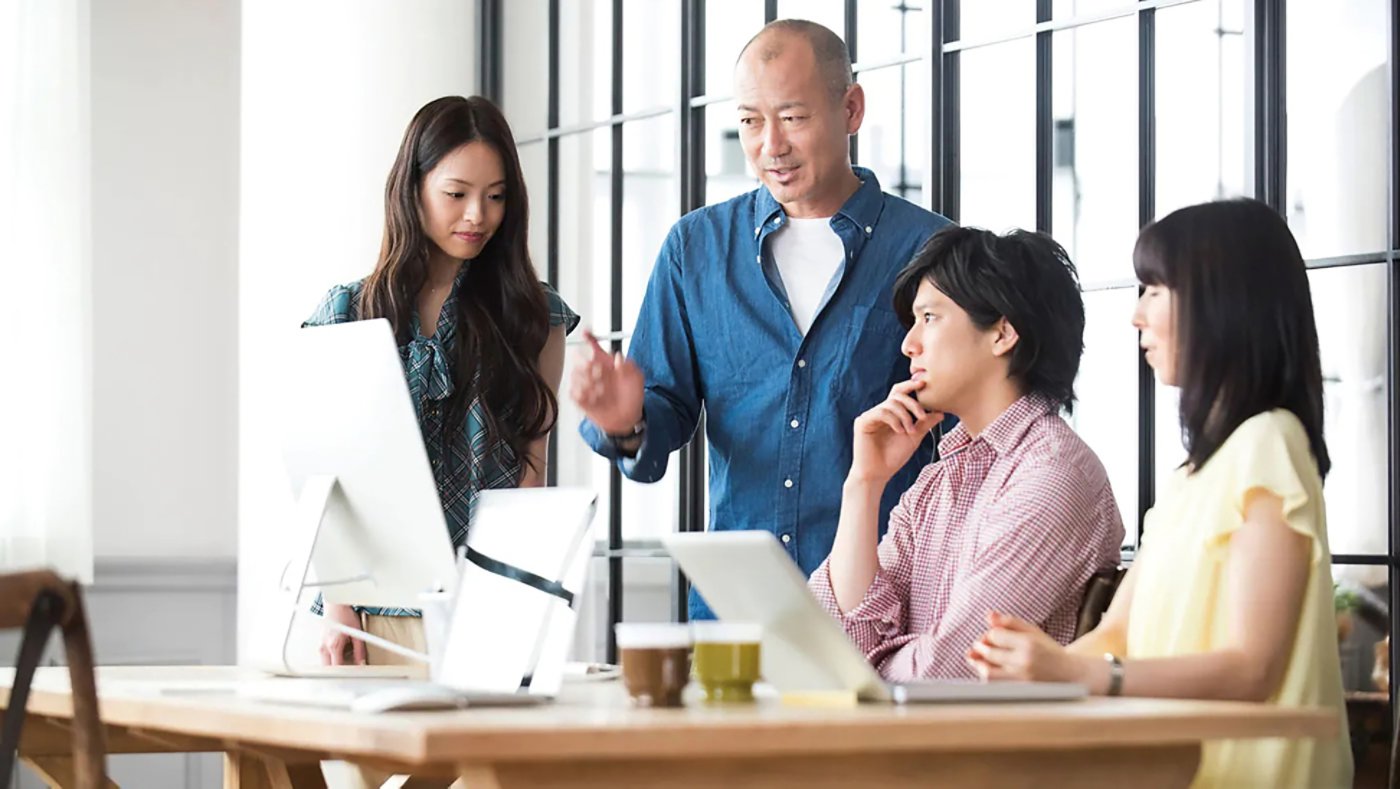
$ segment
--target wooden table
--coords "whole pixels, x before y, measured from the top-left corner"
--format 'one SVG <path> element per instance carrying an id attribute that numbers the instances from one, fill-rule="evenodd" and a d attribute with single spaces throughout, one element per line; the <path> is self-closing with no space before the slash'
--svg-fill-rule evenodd
<path id="1" fill-rule="evenodd" d="M 225 788 L 322 786 L 317 761 L 337 758 L 396 773 L 465 779 L 469 787 L 751 787 L 883 787 L 937 784 L 1016 786 L 1119 786 L 1130 776 L 1135 789 L 1187 786 L 1196 769 L 1202 739 L 1333 736 L 1339 722 L 1326 710 L 1286 710 L 1256 704 L 1137 699 L 1102 699 L 1034 704 L 802 707 L 773 702 L 744 706 L 650 710 L 629 708 L 618 682 L 569 684 L 557 703 L 547 707 L 369 715 L 253 702 L 238 698 L 228 688 L 254 671 L 220 667 L 98 669 L 101 712 L 111 753 L 225 751 Z M 20 754 L 55 786 L 64 786 L 71 701 L 62 669 L 39 670 Z M 0 671 L 0 707 L 6 703 L 12 674 Z"/>

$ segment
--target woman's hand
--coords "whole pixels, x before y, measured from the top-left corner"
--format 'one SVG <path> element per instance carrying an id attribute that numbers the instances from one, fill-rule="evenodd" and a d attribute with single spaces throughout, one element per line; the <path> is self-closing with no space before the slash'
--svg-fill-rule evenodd
<path id="1" fill-rule="evenodd" d="M 347 646 L 351 654 L 349 664 L 364 666 L 367 662 L 364 642 L 336 629 L 325 627 L 320 648 L 320 654 L 323 665 L 340 665 L 347 664 Z M 328 604 L 324 608 L 324 619 L 360 630 L 361 624 L 359 617 L 349 605 Z"/>
<path id="2" fill-rule="evenodd" d="M 1074 655 L 1034 625 L 1016 617 L 991 611 L 987 616 L 989 628 L 972 646 L 967 653 L 968 663 L 985 679 L 993 680 L 1004 679 L 1037 681 L 1084 682 L 1085 664 L 1084 656 Z"/>

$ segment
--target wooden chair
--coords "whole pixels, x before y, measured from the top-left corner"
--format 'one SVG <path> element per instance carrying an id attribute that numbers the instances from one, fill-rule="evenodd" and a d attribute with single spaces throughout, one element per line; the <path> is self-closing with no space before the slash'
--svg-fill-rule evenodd
<path id="1" fill-rule="evenodd" d="M 34 673 L 51 630 L 62 630 L 72 692 L 73 715 L 72 736 L 73 766 L 72 785 L 81 789 L 97 789 L 110 785 L 105 770 L 105 739 L 99 716 L 91 645 L 80 589 L 76 583 L 65 581 L 52 572 L 43 570 L 0 575 L 0 628 L 24 628 L 14 678 L 0 731 L 0 789 L 9 789 L 25 717 L 25 709 Z"/>
<path id="2" fill-rule="evenodd" d="M 1119 567 L 1095 573 L 1087 582 L 1076 625 L 1075 638 L 1081 637 L 1097 626 L 1108 608 L 1127 569 Z"/>

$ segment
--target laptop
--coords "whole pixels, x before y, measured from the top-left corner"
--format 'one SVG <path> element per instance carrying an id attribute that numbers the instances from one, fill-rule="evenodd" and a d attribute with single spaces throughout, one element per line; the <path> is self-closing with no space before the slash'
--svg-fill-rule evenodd
<path id="1" fill-rule="evenodd" d="M 806 578 L 771 533 L 762 530 L 670 534 L 662 537 L 663 544 L 720 619 L 759 623 L 763 628 L 761 656 L 763 678 L 781 692 L 849 691 L 862 701 L 904 703 L 933 702 L 1007 702 L 1072 700 L 1087 697 L 1087 690 L 1082 684 L 1010 681 L 932 680 L 887 684 L 851 642 L 838 622 L 828 614 L 808 589 Z"/>

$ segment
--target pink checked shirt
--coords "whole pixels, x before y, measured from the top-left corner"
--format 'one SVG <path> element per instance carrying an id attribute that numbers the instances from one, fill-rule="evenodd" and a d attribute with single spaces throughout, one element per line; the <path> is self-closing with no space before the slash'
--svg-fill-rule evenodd
<path id="1" fill-rule="evenodd" d="M 1072 640 L 1083 591 L 1093 572 L 1117 566 L 1125 530 L 1105 472 L 1098 458 L 1059 415 L 1057 406 L 1042 398 L 1028 395 L 1015 403 L 973 440 L 960 424 L 940 442 L 941 461 L 928 465 L 891 513 L 888 531 L 878 547 L 879 569 L 863 601 L 849 612 L 841 613 L 831 586 L 828 558 L 813 574 L 808 584 L 822 605 L 841 622 L 849 637 L 888 681 L 975 676 L 964 659 L 966 649 L 986 630 L 986 613 L 993 608 L 1034 622 L 1062 644 Z"/>

